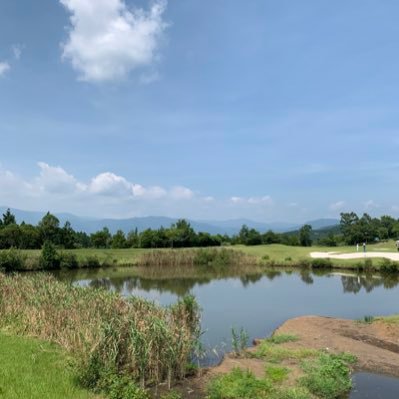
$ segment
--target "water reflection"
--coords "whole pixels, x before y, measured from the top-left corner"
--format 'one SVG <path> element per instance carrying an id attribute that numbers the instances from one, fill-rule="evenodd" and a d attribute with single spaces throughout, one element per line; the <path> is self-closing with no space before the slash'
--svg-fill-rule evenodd
<path id="1" fill-rule="evenodd" d="M 399 275 L 378 275 L 341 272 L 312 271 L 308 269 L 294 270 L 279 269 L 275 268 L 265 270 L 261 273 L 245 274 L 241 275 L 231 274 L 225 271 L 221 273 L 213 272 L 204 272 L 199 274 L 194 271 L 191 277 L 189 272 L 185 277 L 163 276 L 159 278 L 147 275 L 133 268 L 114 268 L 112 269 L 80 270 L 63 271 L 55 274 L 59 278 L 80 285 L 111 290 L 126 295 L 137 293 L 137 291 L 146 291 L 157 290 L 160 294 L 167 293 L 180 297 L 191 293 L 194 288 L 210 284 L 214 281 L 221 280 L 234 279 L 241 282 L 243 288 L 247 288 L 265 278 L 270 281 L 280 277 L 299 276 L 304 285 L 312 285 L 317 277 L 329 278 L 340 277 L 344 294 L 357 294 L 363 290 L 367 293 L 371 293 L 376 288 L 393 289 L 399 285 Z"/>

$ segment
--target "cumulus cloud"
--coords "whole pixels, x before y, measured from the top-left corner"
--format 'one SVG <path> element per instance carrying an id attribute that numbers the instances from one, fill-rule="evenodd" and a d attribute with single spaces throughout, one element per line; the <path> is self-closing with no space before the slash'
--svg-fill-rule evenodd
<path id="1" fill-rule="evenodd" d="M 38 203 L 50 203 L 59 205 L 63 204 L 67 207 L 73 203 L 96 208 L 108 204 L 116 205 L 120 204 L 124 206 L 147 203 L 162 204 L 182 203 L 196 200 L 200 201 L 200 197 L 197 198 L 191 189 L 181 186 L 175 186 L 168 189 L 158 186 L 146 186 L 131 182 L 126 178 L 111 172 L 100 173 L 92 178 L 87 182 L 80 181 L 60 166 L 52 166 L 44 162 L 38 162 L 39 173 L 31 179 L 24 179 L 7 170 L 3 170 L 0 164 L 0 203 L 15 206 L 16 200 L 27 204 L 30 200 L 34 200 Z"/>
<path id="2" fill-rule="evenodd" d="M 0 62 L 0 77 L 4 75 L 4 74 L 10 70 L 10 66 L 8 62 Z"/>
<path id="3" fill-rule="evenodd" d="M 129 73 L 138 68 L 151 66 L 156 62 L 160 43 L 167 25 L 163 20 L 163 15 L 167 4 L 166 0 L 155 0 L 148 11 L 141 8 L 128 8 L 123 0 L 60 0 L 61 4 L 69 11 L 71 26 L 68 39 L 62 46 L 63 50 L 63 58 L 69 60 L 74 68 L 79 74 L 82 80 L 92 82 L 98 82 L 118 80 L 126 78 Z M 157 75 L 153 72 L 149 75 L 144 75 L 144 81 L 151 81 Z M 153 76 L 149 80 L 148 76 Z"/>

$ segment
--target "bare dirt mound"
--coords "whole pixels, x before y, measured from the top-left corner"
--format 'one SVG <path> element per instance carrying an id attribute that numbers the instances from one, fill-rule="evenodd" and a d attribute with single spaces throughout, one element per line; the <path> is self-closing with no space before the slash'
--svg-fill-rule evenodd
<path id="1" fill-rule="evenodd" d="M 296 334 L 300 339 L 294 343 L 286 343 L 287 347 L 297 348 L 300 347 L 316 349 L 327 349 L 333 353 L 348 352 L 354 355 L 358 358 L 357 369 L 366 371 L 383 373 L 399 377 L 399 328 L 379 320 L 369 324 L 350 320 L 311 316 L 306 316 L 288 320 L 280 327 L 276 330 L 276 334 Z"/>

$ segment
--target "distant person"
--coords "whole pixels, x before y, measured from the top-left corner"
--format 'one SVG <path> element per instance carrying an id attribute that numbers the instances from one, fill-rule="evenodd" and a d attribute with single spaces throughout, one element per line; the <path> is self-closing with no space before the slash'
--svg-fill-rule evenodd
<path id="1" fill-rule="evenodd" d="M 366 242 L 363 242 L 363 251 L 365 255 L 366 253 Z"/>
<path id="2" fill-rule="evenodd" d="M 357 252 L 359 252 L 359 242 L 358 244 L 357 242 L 356 247 Z"/>
<path id="3" fill-rule="evenodd" d="M 397 240 L 396 243 L 397 250 L 399 251 L 399 240 Z"/>

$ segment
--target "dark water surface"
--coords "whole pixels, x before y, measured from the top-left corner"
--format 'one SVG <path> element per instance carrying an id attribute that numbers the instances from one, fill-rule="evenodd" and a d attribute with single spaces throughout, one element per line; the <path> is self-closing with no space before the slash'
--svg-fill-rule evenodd
<path id="1" fill-rule="evenodd" d="M 366 373 L 356 373 L 353 378 L 354 384 L 354 388 L 351 393 L 349 399 L 399 399 L 399 380 L 388 376 Z"/>
<path id="2" fill-rule="evenodd" d="M 212 274 L 204 274 L 180 278 L 166 276 L 159 278 L 138 276 L 137 269 L 131 268 L 77 271 L 71 271 L 58 275 L 58 277 L 82 286 L 102 287 L 119 292 L 125 296 L 138 295 L 155 301 L 163 305 L 171 304 L 184 295 L 190 293 L 195 295 L 202 309 L 203 343 L 210 351 L 208 362 L 215 363 L 222 353 L 230 348 L 232 327 L 239 328 L 244 327 L 251 339 L 268 336 L 287 319 L 304 315 L 316 315 L 355 319 L 360 319 L 367 315 L 386 315 L 398 313 L 399 287 L 399 277 L 392 277 L 357 275 L 349 272 L 313 273 L 307 271 L 267 270 L 262 274 L 235 276 Z M 355 378 L 357 389 L 349 398 L 399 398 L 398 380 L 362 373 L 358 373 Z M 392 390 L 396 392 L 396 396 L 389 396 Z"/>

